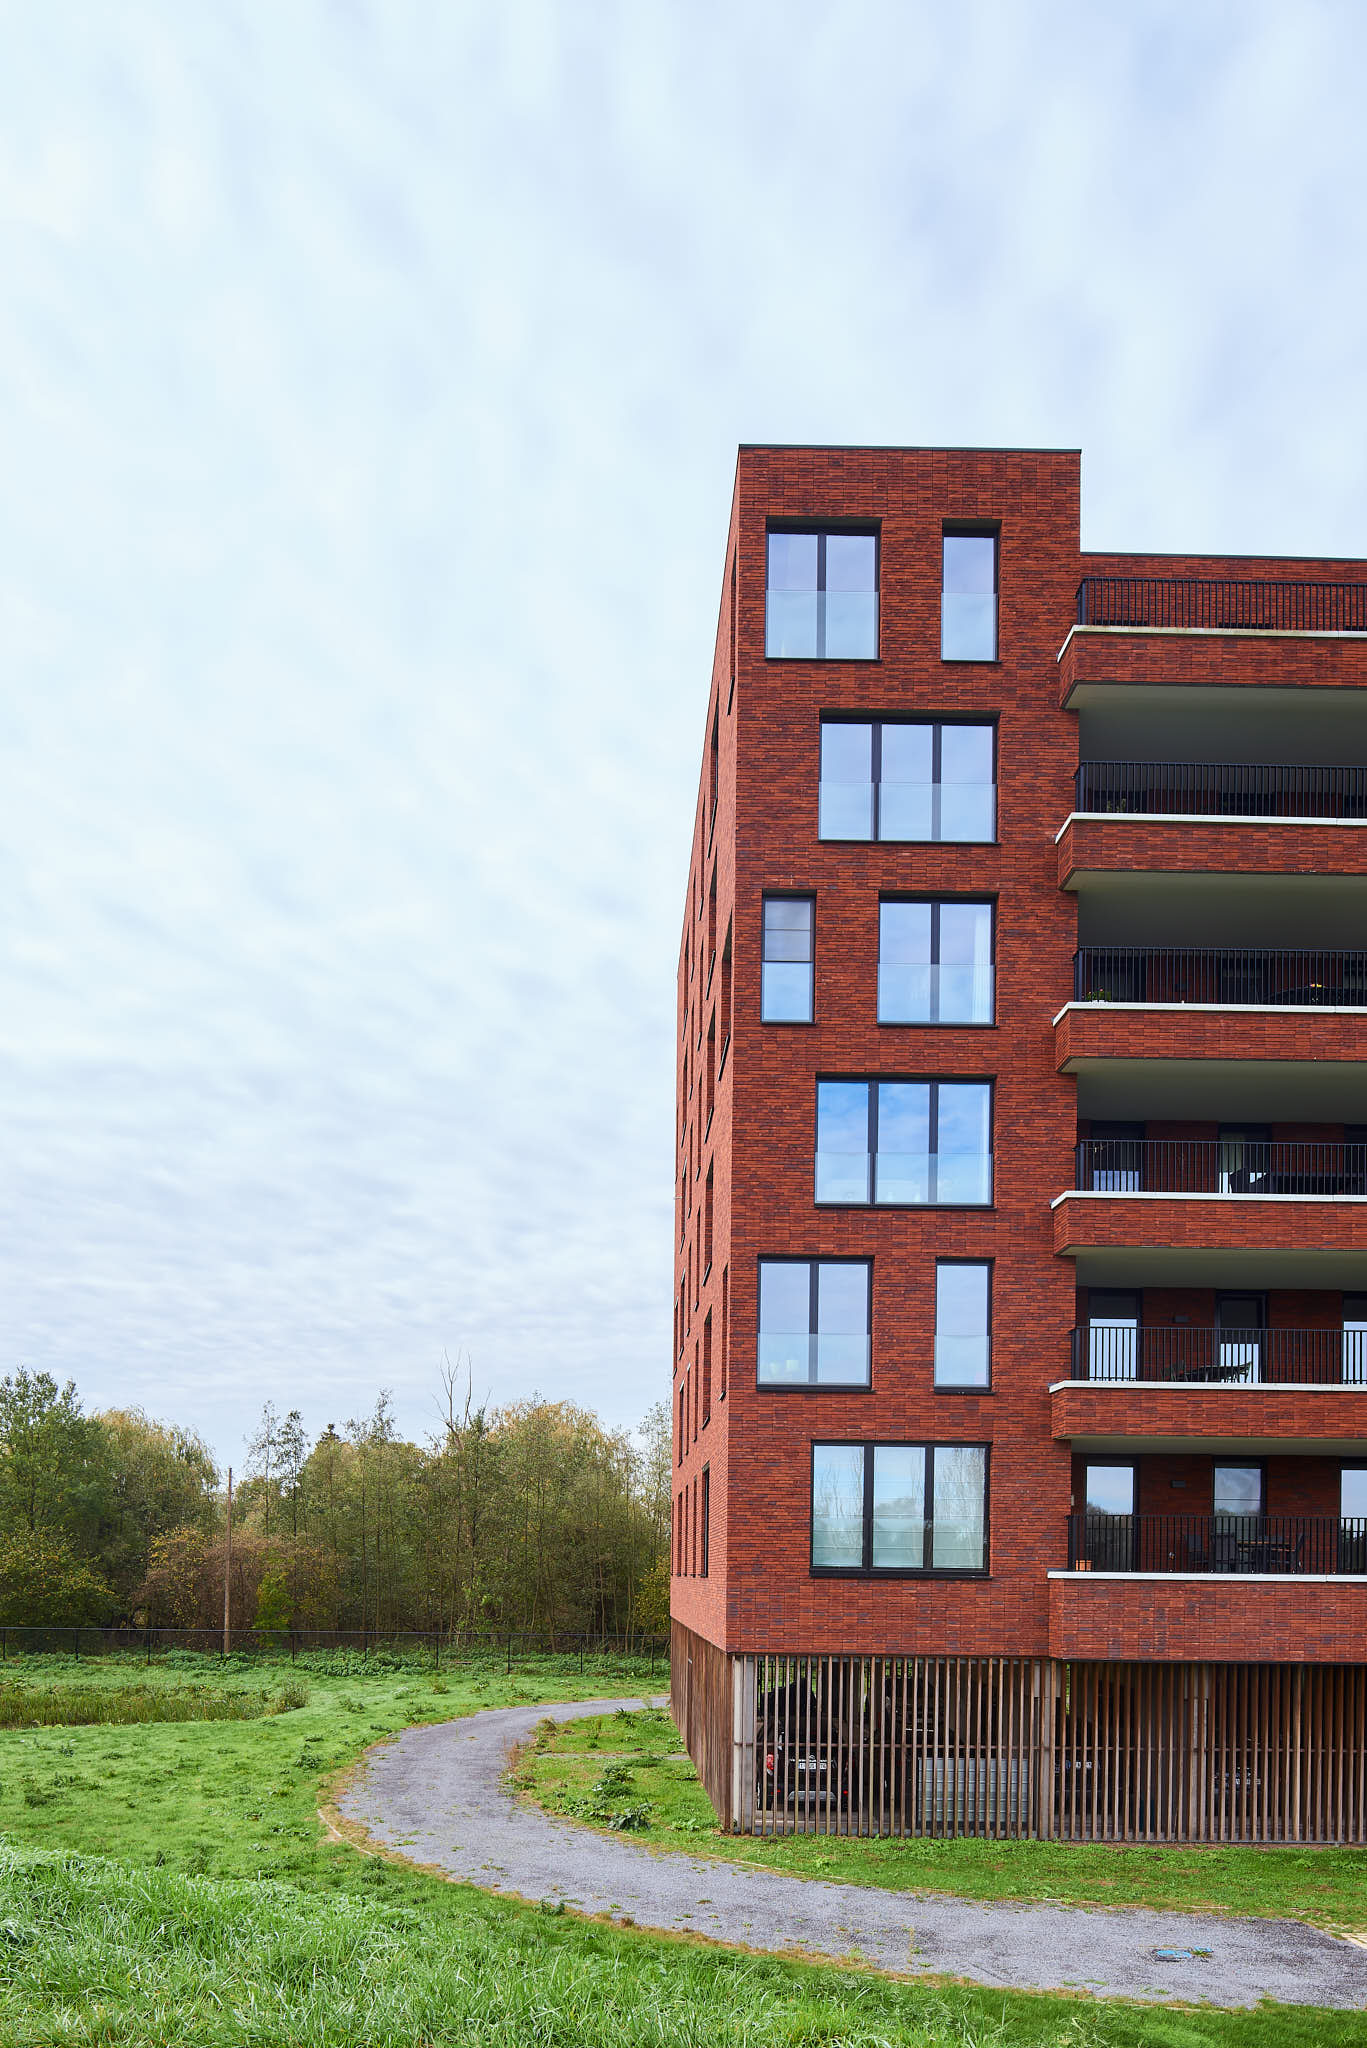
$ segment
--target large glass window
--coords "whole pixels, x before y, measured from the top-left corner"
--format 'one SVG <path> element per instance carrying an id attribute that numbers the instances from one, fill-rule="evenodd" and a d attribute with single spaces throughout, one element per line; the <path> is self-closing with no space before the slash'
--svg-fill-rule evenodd
<path id="1" fill-rule="evenodd" d="M 809 897 L 766 896 L 763 900 L 763 945 L 761 1019 L 765 1022 L 811 1022 L 813 1015 L 814 900 Z"/>
<path id="2" fill-rule="evenodd" d="M 814 1570 L 981 1572 L 987 1567 L 987 1450 L 982 1445 L 815 1445 L 812 1454 L 812 1566 Z"/>
<path id="3" fill-rule="evenodd" d="M 952 900 L 913 902 L 884 900 L 880 905 L 880 944 L 878 982 L 878 1022 L 894 1024 L 991 1024 L 993 1017 L 993 911 L 991 903 Z"/>
<path id="4" fill-rule="evenodd" d="M 991 1084 L 986 1082 L 839 1081 L 817 1083 L 817 1138 L 815 1198 L 820 1203 L 935 1205 L 987 1205 L 992 1201 Z"/>
<path id="5" fill-rule="evenodd" d="M 995 728 L 989 723 L 947 723 L 882 720 L 865 722 L 830 719 L 822 722 L 818 835 L 824 840 L 877 840 L 901 842 L 992 842 L 995 837 Z"/>
<path id="6" fill-rule="evenodd" d="M 986 1387 L 990 1380 L 990 1264 L 962 1261 L 941 1261 L 936 1268 L 935 1385 L 942 1387 Z"/>
<path id="7" fill-rule="evenodd" d="M 943 540 L 942 618 L 942 659 L 987 662 L 997 658 L 997 540 L 995 534 L 945 533 Z"/>
<path id="8" fill-rule="evenodd" d="M 878 649 L 877 539 L 872 532 L 808 530 L 771 532 L 768 536 L 766 608 L 766 654 L 771 658 L 876 659 Z"/>
<path id="9" fill-rule="evenodd" d="M 759 1263 L 759 1311 L 758 1382 L 765 1386 L 835 1385 L 867 1386 L 870 1378 L 870 1330 L 871 1264 L 864 1260 L 761 1259 Z"/>

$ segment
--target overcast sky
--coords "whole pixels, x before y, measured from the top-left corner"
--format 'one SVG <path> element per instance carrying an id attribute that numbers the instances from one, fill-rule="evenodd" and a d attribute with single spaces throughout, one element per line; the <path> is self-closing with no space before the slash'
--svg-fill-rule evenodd
<path id="1" fill-rule="evenodd" d="M 627 1425 L 668 1390 L 674 963 L 737 441 L 1081 445 L 1087 546 L 1367 554 L 1363 392 L 1366 8 L 1346 4 L 818 4 L 537 4 L 43 3 L 5 9 L 0 136 L 0 1361 L 73 1377 L 89 1405 L 135 1404 L 194 1425 L 233 1463 L 264 1398 L 339 1425 L 390 1386 L 405 1430 L 429 1429 L 442 1354 L 470 1354 L 477 1395 L 572 1397 Z"/>

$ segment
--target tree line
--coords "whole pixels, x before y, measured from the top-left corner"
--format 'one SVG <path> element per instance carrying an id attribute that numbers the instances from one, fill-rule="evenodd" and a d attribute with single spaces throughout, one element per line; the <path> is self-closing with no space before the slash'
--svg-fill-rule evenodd
<path id="1" fill-rule="evenodd" d="M 387 1391 L 363 1414 L 310 1440 L 299 1412 L 267 1404 L 249 1440 L 229 1526 L 226 1476 L 195 1432 L 132 1409 L 85 1413 L 74 1385 L 22 1369 L 0 1380 L 0 1625 L 123 1622 L 154 1627 L 221 1628 L 227 1577 L 232 1628 L 468 1631 L 526 1629 L 545 1635 L 661 1633 L 667 1628 L 670 1428 L 667 1406 L 657 1403 L 634 1435 L 606 1428 L 587 1408 L 538 1398 L 497 1407 L 476 1406 L 454 1372 L 443 1374 L 443 1419 L 422 1444 L 401 1437 Z"/>

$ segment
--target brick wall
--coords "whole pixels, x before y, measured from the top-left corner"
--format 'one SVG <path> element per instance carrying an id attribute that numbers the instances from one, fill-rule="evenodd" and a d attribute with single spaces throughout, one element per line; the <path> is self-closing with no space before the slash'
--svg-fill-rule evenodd
<path id="1" fill-rule="evenodd" d="M 1262 1245 L 1270 1205 L 1213 1202 L 1049 1204 L 1073 1179 L 1075 1083 L 1062 1069 L 1073 1057 L 1302 1057 L 1311 1032 L 1317 1057 L 1360 1058 L 1364 1020 L 1069 1011 L 1077 904 L 1061 888 L 1056 834 L 1072 809 L 1077 723 L 1060 709 L 1059 684 L 1133 671 L 1148 681 L 1367 683 L 1367 645 L 1265 638 L 1070 634 L 1080 573 L 1146 573 L 1078 553 L 1078 459 L 1073 453 L 744 448 L 738 462 L 680 951 L 674 1389 L 689 1419 L 673 1470 L 676 1498 L 692 1506 L 706 1465 L 710 1483 L 710 1575 L 698 1577 L 692 1535 L 671 1598 L 677 1623 L 723 1649 L 1040 1655 L 1050 1644 L 1050 1569 L 1063 1563 L 1071 1485 L 1070 1448 L 1054 1437 L 1048 1384 L 1065 1373 L 1077 1291 L 1068 1251 L 1079 1228 L 1091 1244 Z M 810 1444 L 826 1439 L 990 1445 L 991 1578 L 813 1578 L 810 1571 Z M 995 1089 L 996 1202 L 990 1210 L 817 1208 L 813 1198 L 815 1081 L 825 1077 L 991 1078 Z M 999 844 L 824 844 L 817 839 L 820 720 L 830 713 L 995 719 L 999 737 Z M 881 643 L 877 662 L 770 662 L 764 657 L 766 525 L 769 520 L 879 523 Z M 991 896 L 997 904 L 997 1024 L 990 1028 L 880 1027 L 875 1020 L 879 894 Z M 865 1392 L 780 1392 L 755 1386 L 757 1260 L 773 1255 L 870 1257 L 874 1267 L 873 1386 Z M 986 665 L 940 661 L 940 540 L 946 522 L 996 522 L 1000 532 L 1000 660 Z M 933 1385 L 934 1267 L 947 1255 L 993 1261 L 993 1383 L 990 1393 L 943 1393 Z M 808 1027 L 759 1024 L 761 899 L 767 890 L 811 891 L 816 901 L 816 1022 Z M 1297 1202 L 1295 1222 L 1275 1227 L 1295 1245 L 1361 1245 L 1366 1212 Z M 694 1424 L 701 1329 L 710 1313 L 714 1343 L 711 1420 Z M 702 1273 L 701 1215 L 709 1172 L 714 1188 L 713 1265 Z M 732 932 L 729 1050 L 720 949 Z M 1166 562 L 1148 574 L 1220 573 L 1220 565 Z M 1339 859 L 1337 834 L 1312 850 Z"/>
<path id="2" fill-rule="evenodd" d="M 1367 1635 L 1367 1584 L 1313 1579 L 1240 1579 L 1232 1581 L 1125 1579 L 1086 1573 L 1049 1579 L 1049 1645 L 1054 1656 L 1126 1660 L 1269 1662 L 1282 1660 L 1360 1664 Z"/>

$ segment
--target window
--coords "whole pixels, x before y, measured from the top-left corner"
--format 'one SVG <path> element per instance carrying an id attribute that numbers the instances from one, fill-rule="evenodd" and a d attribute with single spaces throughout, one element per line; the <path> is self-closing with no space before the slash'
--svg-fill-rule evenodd
<path id="1" fill-rule="evenodd" d="M 1093 1119 L 1090 1125 L 1090 1137 L 1082 1151 L 1082 1170 L 1079 1174 L 1080 1186 L 1093 1191 L 1116 1192 L 1139 1192 L 1143 1185 L 1145 1124 L 1134 1122 L 1101 1121 Z"/>
<path id="2" fill-rule="evenodd" d="M 811 1567 L 813 1571 L 984 1572 L 987 1564 L 987 1449 L 980 1445 L 887 1445 L 813 1444 L 812 1453 Z"/>
<path id="3" fill-rule="evenodd" d="M 702 1374 L 702 1422 L 704 1429 L 710 1423 L 712 1404 L 712 1318 L 710 1310 L 704 1321 L 702 1340 L 701 1368 Z"/>
<path id="4" fill-rule="evenodd" d="M 1342 1334 L 1341 1377 L 1345 1384 L 1367 1384 L 1367 1295 L 1344 1294 L 1342 1308 Z"/>
<path id="5" fill-rule="evenodd" d="M 822 1203 L 889 1203 L 915 1205 L 986 1205 L 992 1202 L 991 1084 L 924 1081 L 883 1082 L 834 1080 L 817 1082 L 817 1137 L 815 1199 Z"/>
<path id="6" fill-rule="evenodd" d="M 1096 1570 L 1129 1572 L 1133 1566 L 1136 1469 L 1133 1463 L 1109 1461 L 1087 1464 L 1084 1473 L 1084 1524 L 1081 1554 L 1086 1563 Z"/>
<path id="7" fill-rule="evenodd" d="M 710 1467 L 704 1467 L 701 1477 L 700 1544 L 700 1576 L 705 1578 L 709 1576 L 710 1525 Z"/>
<path id="8" fill-rule="evenodd" d="M 771 531 L 768 536 L 766 608 L 766 655 L 770 658 L 876 659 L 878 647 L 877 538 L 871 531 Z"/>
<path id="9" fill-rule="evenodd" d="M 822 721 L 819 804 L 819 837 L 824 840 L 875 840 L 909 842 L 992 842 L 995 838 L 995 728 L 990 723 L 861 722 L 830 719 Z"/>
<path id="10" fill-rule="evenodd" d="M 1140 1298 L 1138 1292 L 1091 1289 L 1088 1298 L 1088 1377 L 1094 1380 L 1133 1381 L 1138 1375 L 1140 1338 Z"/>
<path id="11" fill-rule="evenodd" d="M 943 539 L 941 659 L 960 661 L 994 661 L 997 657 L 997 535 L 946 532 Z"/>
<path id="12" fill-rule="evenodd" d="M 1263 1355 L 1265 1342 L 1266 1302 L 1262 1294 L 1222 1294 L 1216 1297 L 1216 1321 L 1218 1332 L 1218 1350 L 1216 1376 L 1221 1384 L 1258 1384 L 1263 1377 Z"/>
<path id="13" fill-rule="evenodd" d="M 1215 1464 L 1213 1480 L 1213 1505 L 1216 1518 L 1229 1519 L 1261 1516 L 1263 1509 L 1264 1474 L 1261 1465 L 1235 1465 Z"/>
<path id="14" fill-rule="evenodd" d="M 993 1020 L 993 907 L 985 902 L 884 900 L 880 904 L 880 940 L 878 982 L 878 1022 L 888 1024 L 990 1024 Z"/>
<path id="15" fill-rule="evenodd" d="M 812 1022 L 813 1010 L 814 899 L 809 897 L 766 896 L 763 900 L 763 948 L 761 1020 L 765 1022 Z"/>
<path id="16" fill-rule="evenodd" d="M 941 1260 L 936 1267 L 935 1382 L 938 1387 L 987 1387 L 990 1383 L 990 1264 Z"/>
<path id="17" fill-rule="evenodd" d="M 759 1295 L 758 1384 L 771 1386 L 868 1385 L 870 1380 L 871 1263 L 867 1261 L 835 1261 L 764 1259 L 759 1261 Z"/>

